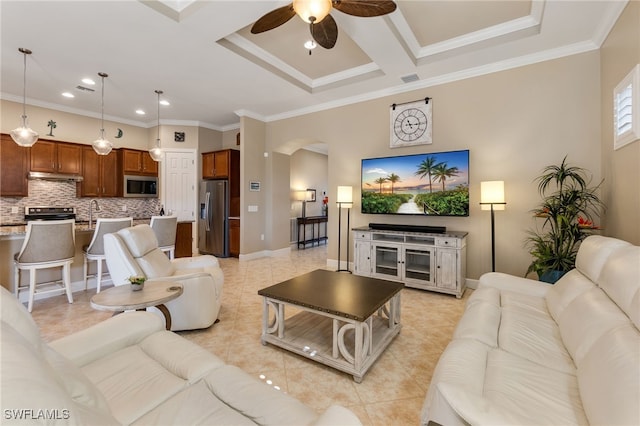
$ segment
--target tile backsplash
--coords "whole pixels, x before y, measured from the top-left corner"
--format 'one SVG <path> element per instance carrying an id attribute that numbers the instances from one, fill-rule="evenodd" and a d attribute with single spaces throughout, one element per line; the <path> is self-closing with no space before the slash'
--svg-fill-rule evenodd
<path id="1" fill-rule="evenodd" d="M 74 182 L 59 181 L 29 180 L 29 197 L 0 197 L 0 225 L 20 224 L 24 223 L 24 211 L 26 206 L 43 206 L 66 207 L 72 206 L 76 208 L 76 221 L 89 221 L 89 205 L 91 198 L 76 198 L 76 186 Z M 101 210 L 94 217 L 112 218 L 121 217 L 148 218 L 159 213 L 161 207 L 159 199 L 155 198 L 97 198 Z M 17 214 L 12 212 L 17 206 Z"/>

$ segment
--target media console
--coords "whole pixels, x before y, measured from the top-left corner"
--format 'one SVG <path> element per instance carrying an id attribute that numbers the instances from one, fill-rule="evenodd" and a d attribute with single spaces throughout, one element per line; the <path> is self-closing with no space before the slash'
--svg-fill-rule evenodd
<path id="1" fill-rule="evenodd" d="M 452 294 L 461 299 L 466 287 L 466 232 L 417 232 L 413 226 L 410 230 L 386 229 L 374 228 L 371 223 L 369 227 L 354 228 L 354 274 L 401 282 L 409 287 Z M 395 228 L 399 225 L 389 225 Z"/>

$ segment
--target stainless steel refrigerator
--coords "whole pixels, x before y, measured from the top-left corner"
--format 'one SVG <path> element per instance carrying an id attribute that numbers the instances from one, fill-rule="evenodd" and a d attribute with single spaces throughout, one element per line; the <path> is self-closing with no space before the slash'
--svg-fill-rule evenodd
<path id="1" fill-rule="evenodd" d="M 229 257 L 229 228 L 228 224 L 229 210 L 229 186 L 228 181 L 223 180 L 202 181 L 200 188 L 200 211 L 198 223 L 198 245 L 200 253 L 210 254 L 219 257 Z"/>

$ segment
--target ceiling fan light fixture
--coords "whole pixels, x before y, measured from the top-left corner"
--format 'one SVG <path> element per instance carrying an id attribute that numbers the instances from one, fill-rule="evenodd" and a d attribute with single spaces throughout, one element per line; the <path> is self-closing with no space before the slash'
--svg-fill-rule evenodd
<path id="1" fill-rule="evenodd" d="M 26 57 L 32 53 L 31 50 L 24 48 L 18 48 L 19 52 L 23 54 L 24 67 L 23 68 L 23 112 L 21 118 L 21 126 L 11 131 L 10 134 L 15 143 L 23 147 L 30 147 L 34 145 L 38 139 L 39 136 L 37 132 L 28 127 L 26 111 Z"/>
<path id="2" fill-rule="evenodd" d="M 330 12 L 332 8 L 332 0 L 293 0 L 293 9 L 305 22 L 317 24 L 325 18 Z"/>
<path id="3" fill-rule="evenodd" d="M 317 43 L 313 40 L 307 40 L 304 44 L 304 48 L 308 50 L 311 50 L 316 48 L 317 47 Z"/>

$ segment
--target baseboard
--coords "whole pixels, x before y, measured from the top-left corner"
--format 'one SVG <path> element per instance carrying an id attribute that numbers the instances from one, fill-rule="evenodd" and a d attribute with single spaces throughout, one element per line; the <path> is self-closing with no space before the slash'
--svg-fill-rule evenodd
<path id="1" fill-rule="evenodd" d="M 465 280 L 467 288 L 473 289 L 473 290 L 477 289 L 479 281 L 480 280 L 466 278 Z"/>
<path id="2" fill-rule="evenodd" d="M 257 252 L 246 254 L 239 254 L 239 261 L 245 261 L 257 259 L 267 257 L 271 257 L 284 256 L 289 255 L 291 251 L 291 247 L 285 247 L 285 248 L 274 250 L 264 250 Z"/>
<path id="3" fill-rule="evenodd" d="M 59 290 L 44 294 L 38 294 L 37 291 L 34 295 L 34 301 L 40 300 L 44 300 L 52 297 L 65 296 L 66 301 L 66 292 L 64 288 L 59 289 Z M 85 291 L 84 281 L 71 281 L 71 288 L 73 294 L 80 291 Z M 22 290 L 19 295 L 19 301 L 22 303 L 27 303 L 29 294 L 28 290 Z M 96 289 L 97 285 L 95 279 L 89 279 L 87 286 L 87 290 L 92 289 Z M 101 288 L 105 288 L 105 283 L 109 288 L 112 284 L 111 278 L 103 278 L 101 282 Z"/>

